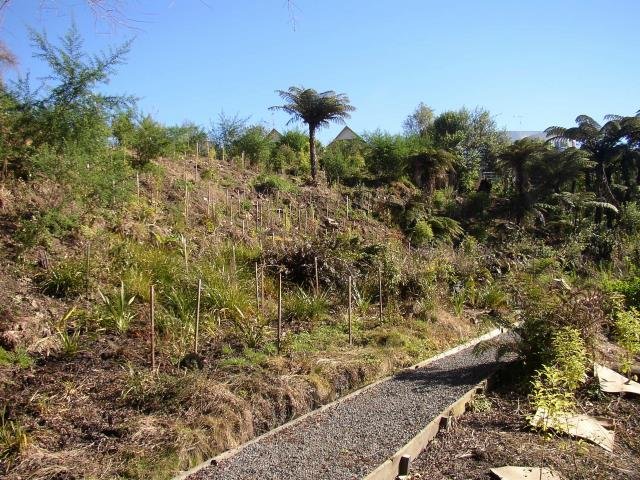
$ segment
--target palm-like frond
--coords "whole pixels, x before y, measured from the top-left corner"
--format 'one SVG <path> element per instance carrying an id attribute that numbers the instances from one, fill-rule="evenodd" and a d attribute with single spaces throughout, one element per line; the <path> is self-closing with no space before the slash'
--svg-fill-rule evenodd
<path id="1" fill-rule="evenodd" d="M 282 105 L 270 107 L 270 110 L 279 110 L 284 111 L 292 116 L 288 123 L 299 121 L 303 121 L 313 128 L 326 125 L 332 122 L 344 122 L 344 119 L 350 118 L 349 112 L 356 110 L 349 102 L 349 98 L 344 94 L 339 94 L 333 91 L 327 91 L 318 93 L 316 90 L 293 86 L 286 90 L 278 90 L 276 91 L 286 103 Z"/>

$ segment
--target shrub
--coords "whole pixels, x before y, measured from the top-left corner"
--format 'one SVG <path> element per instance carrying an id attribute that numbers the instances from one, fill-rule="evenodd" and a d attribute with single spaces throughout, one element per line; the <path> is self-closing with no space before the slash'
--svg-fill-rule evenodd
<path id="1" fill-rule="evenodd" d="M 6 407 L 0 411 L 0 461 L 7 462 L 26 448 L 29 442 L 27 434 L 24 428 L 16 420 L 8 420 L 6 414 Z"/>
<path id="2" fill-rule="evenodd" d="M 169 140 L 166 129 L 149 115 L 147 115 L 142 120 L 135 130 L 133 138 L 133 148 L 136 154 L 136 160 L 133 165 L 140 167 L 145 165 L 151 160 L 161 155 L 169 144 Z"/>
<path id="3" fill-rule="evenodd" d="M 625 298 L 625 302 L 628 307 L 640 308 L 640 275 L 626 280 L 621 280 L 615 281 L 609 286 L 610 290 L 623 294 Z"/>
<path id="4" fill-rule="evenodd" d="M 61 239 L 78 228 L 79 222 L 77 216 L 64 213 L 60 208 L 52 208 L 45 212 L 39 212 L 29 219 L 21 223 L 16 233 L 16 238 L 23 246 L 27 248 L 39 245 L 48 245 L 53 238 Z"/>
<path id="5" fill-rule="evenodd" d="M 77 262 L 70 261 L 68 262 L 62 262 L 37 276 L 37 281 L 42 292 L 47 295 L 58 298 L 72 297 L 78 294 L 81 290 L 85 282 L 85 267 Z"/>
<path id="6" fill-rule="evenodd" d="M 285 179 L 276 175 L 271 175 L 261 174 L 253 182 L 254 189 L 259 193 L 268 194 L 273 194 L 278 191 L 283 192 L 293 192 L 296 190 L 295 186 Z"/>
<path id="7" fill-rule="evenodd" d="M 64 355 L 69 357 L 73 356 L 80 351 L 80 328 L 76 325 L 72 324 L 71 321 L 76 315 L 76 308 L 72 307 L 54 326 L 55 331 L 61 346 L 61 350 Z"/>
<path id="8" fill-rule="evenodd" d="M 623 373 L 627 374 L 631 369 L 633 358 L 640 353 L 640 312 L 634 308 L 629 309 L 631 310 L 618 312 L 617 311 L 615 325 L 615 333 L 617 341 L 623 348 L 626 353 L 622 363 L 623 369 Z"/>
<path id="9" fill-rule="evenodd" d="M 418 220 L 415 225 L 411 231 L 411 240 L 413 244 L 417 246 L 421 246 L 433 240 L 434 234 L 430 224 L 424 220 Z"/>
<path id="10" fill-rule="evenodd" d="M 132 320 L 135 318 L 135 314 L 132 310 L 131 306 L 136 296 L 128 297 L 125 293 L 124 283 L 121 282 L 119 290 L 106 297 L 99 289 L 99 295 L 102 301 L 102 311 L 100 317 L 101 324 L 106 328 L 117 333 L 125 333 L 128 329 Z"/>
<path id="11" fill-rule="evenodd" d="M 21 348 L 18 348 L 13 351 L 8 351 L 0 346 L 0 366 L 9 365 L 15 365 L 21 368 L 27 368 L 33 365 L 33 359 L 27 352 L 27 351 Z"/>
<path id="12" fill-rule="evenodd" d="M 327 315 L 329 308 L 329 301 L 327 296 L 324 292 L 317 296 L 306 292 L 302 288 L 298 287 L 298 289 L 293 295 L 287 296 L 284 305 L 284 316 L 287 320 L 291 321 L 295 320 L 303 322 L 317 322 L 321 320 Z"/>
<path id="13" fill-rule="evenodd" d="M 365 162 L 368 169 L 374 174 L 388 180 L 397 180 L 401 178 L 405 175 L 407 167 L 407 159 L 410 153 L 410 148 L 409 144 L 405 138 L 399 135 L 393 135 L 383 132 L 377 131 L 365 136 L 367 147 L 365 157 Z"/>

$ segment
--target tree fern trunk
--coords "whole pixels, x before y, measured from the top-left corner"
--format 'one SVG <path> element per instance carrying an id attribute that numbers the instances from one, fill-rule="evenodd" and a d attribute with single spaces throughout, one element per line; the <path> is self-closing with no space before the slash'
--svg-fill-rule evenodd
<path id="1" fill-rule="evenodd" d="M 315 183 L 317 180 L 317 161 L 316 157 L 315 134 L 315 127 L 310 125 L 309 128 L 310 155 L 311 171 L 312 178 Z"/>

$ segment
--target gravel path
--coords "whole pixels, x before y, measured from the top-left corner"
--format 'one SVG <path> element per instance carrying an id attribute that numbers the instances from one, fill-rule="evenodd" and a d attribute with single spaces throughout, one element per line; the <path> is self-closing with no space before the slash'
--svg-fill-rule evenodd
<path id="1" fill-rule="evenodd" d="M 443 410 L 498 367 L 500 362 L 495 361 L 493 350 L 476 357 L 470 348 L 437 361 L 424 368 L 401 373 L 361 394 L 342 402 L 246 447 L 237 454 L 190 476 L 189 480 L 239 479 L 246 480 L 319 480 L 328 479 L 335 480 L 360 479 L 400 449 Z"/>

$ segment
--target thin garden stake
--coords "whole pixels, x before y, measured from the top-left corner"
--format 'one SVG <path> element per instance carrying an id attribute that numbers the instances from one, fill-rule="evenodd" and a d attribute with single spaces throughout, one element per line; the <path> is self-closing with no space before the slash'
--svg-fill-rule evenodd
<path id="1" fill-rule="evenodd" d="M 199 279 L 198 282 L 197 298 L 196 313 L 196 317 L 194 337 L 194 353 L 198 354 L 198 343 L 199 335 L 200 315 L 201 297 L 202 285 L 202 279 Z"/>
<path id="2" fill-rule="evenodd" d="M 263 260 L 261 271 L 261 303 L 264 307 L 265 299 L 265 274 L 266 266 Z"/>
<path id="3" fill-rule="evenodd" d="M 281 349 L 282 333 L 282 271 L 279 271 L 278 294 L 278 314 L 277 337 L 277 346 L 278 352 L 279 354 Z"/>
<path id="4" fill-rule="evenodd" d="M 86 251 L 85 277 L 85 288 L 87 296 L 89 294 L 90 284 L 90 264 L 91 246 L 90 242 L 87 242 Z"/>
<path id="5" fill-rule="evenodd" d="M 383 316 L 383 303 L 382 282 L 382 266 L 380 266 L 379 271 L 379 319 L 382 324 Z"/>
<path id="6" fill-rule="evenodd" d="M 256 292 L 255 290 L 256 296 L 256 306 L 259 311 L 260 307 L 260 286 L 258 268 L 258 262 L 255 262 L 255 286 Z"/>
<path id="7" fill-rule="evenodd" d="M 207 200 L 207 218 L 208 216 L 209 218 L 211 209 L 210 210 L 211 200 L 211 184 L 209 181 L 208 185 Z"/>
<path id="8" fill-rule="evenodd" d="M 352 277 L 353 276 L 349 275 L 348 280 L 348 330 L 349 344 L 351 347 L 353 343 L 352 336 Z"/>
<path id="9" fill-rule="evenodd" d="M 315 292 L 317 297 L 319 294 L 319 282 L 318 265 L 318 261 L 317 257 L 314 257 L 314 262 L 315 282 Z"/>
<path id="10" fill-rule="evenodd" d="M 151 354 L 151 362 L 152 370 L 155 370 L 156 365 L 155 356 L 155 289 L 153 283 L 150 287 L 150 332 Z"/>
<path id="11" fill-rule="evenodd" d="M 139 172 L 136 172 L 136 177 L 137 195 L 137 199 L 140 200 L 140 183 Z"/>

